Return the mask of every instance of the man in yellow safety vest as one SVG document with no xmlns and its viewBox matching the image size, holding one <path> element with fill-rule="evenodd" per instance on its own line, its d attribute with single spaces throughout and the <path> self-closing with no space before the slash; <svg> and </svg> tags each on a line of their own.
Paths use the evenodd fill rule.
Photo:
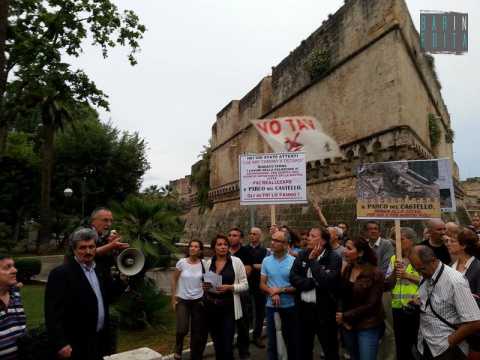
<svg viewBox="0 0 480 360">
<path fill-rule="evenodd" d="M 406 360 L 415 359 L 414 355 L 419 324 L 419 314 L 414 305 L 414 301 L 418 298 L 418 285 L 420 280 L 420 276 L 409 262 L 408 258 L 417 240 L 417 235 L 413 229 L 406 227 L 401 227 L 402 262 L 397 260 L 395 255 L 391 256 L 389 268 L 386 275 L 386 280 L 387 288 L 392 288 L 392 307 L 395 338 L 397 355 L 397 359 Z"/>
</svg>

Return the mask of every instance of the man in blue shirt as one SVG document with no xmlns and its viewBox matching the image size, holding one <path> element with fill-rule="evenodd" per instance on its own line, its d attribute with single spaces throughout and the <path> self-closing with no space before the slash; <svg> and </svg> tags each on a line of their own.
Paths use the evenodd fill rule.
<svg viewBox="0 0 480 360">
<path fill-rule="evenodd" d="M 295 259 L 294 257 L 288 254 L 288 242 L 283 231 L 278 231 L 272 234 L 272 244 L 271 242 L 272 255 L 268 256 L 263 260 L 261 270 L 260 288 L 267 296 L 267 305 L 268 355 L 269 360 L 278 360 L 277 343 L 277 336 L 275 324 L 275 313 L 279 314 L 281 321 L 281 327 L 283 339 L 287 347 L 288 359 L 297 359 L 297 346 L 298 342 L 297 337 L 297 320 L 294 297 L 295 289 L 291 284 L 289 279 L 290 271 Z"/>
</svg>

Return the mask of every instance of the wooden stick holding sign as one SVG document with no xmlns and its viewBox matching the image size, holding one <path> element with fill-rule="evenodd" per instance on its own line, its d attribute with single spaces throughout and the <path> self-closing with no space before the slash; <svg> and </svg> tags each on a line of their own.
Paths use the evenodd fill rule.
<svg viewBox="0 0 480 360">
<path fill-rule="evenodd" d="M 402 256 L 401 235 L 401 232 L 400 219 L 395 219 L 395 233 L 396 253 L 396 261 L 402 262 L 403 261 Z"/>
<path fill-rule="evenodd" d="M 270 213 L 271 221 L 271 225 L 277 225 L 276 222 L 276 210 L 275 205 L 270 205 Z"/>
</svg>

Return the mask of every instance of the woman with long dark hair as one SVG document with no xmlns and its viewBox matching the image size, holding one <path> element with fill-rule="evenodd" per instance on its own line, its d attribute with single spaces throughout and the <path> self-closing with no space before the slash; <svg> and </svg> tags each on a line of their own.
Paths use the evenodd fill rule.
<svg viewBox="0 0 480 360">
<path fill-rule="evenodd" d="M 213 240 L 211 244 L 211 248 L 214 252 L 213 258 L 206 263 L 206 271 L 215 273 L 221 277 L 221 285 L 216 287 L 204 282 L 204 289 L 206 289 L 206 305 L 210 334 L 213 340 L 216 358 L 218 360 L 233 360 L 233 346 L 235 327 L 235 321 L 239 319 L 243 316 L 242 307 L 239 293 L 248 290 L 248 284 L 245 267 L 240 259 L 229 254 L 229 243 L 226 236 L 222 235 L 217 235 Z"/>
<path fill-rule="evenodd" d="M 202 280 L 205 269 L 203 262 L 203 243 L 198 240 L 191 240 L 188 244 L 188 252 L 187 257 L 181 259 L 177 262 L 175 271 L 172 278 L 171 288 L 172 298 L 172 307 L 176 314 L 176 342 L 174 359 L 181 359 L 184 339 L 187 334 L 190 326 L 190 357 L 192 360 L 197 359 L 202 359 L 207 338 L 206 313 L 203 297 L 204 293 L 202 285 Z"/>
<path fill-rule="evenodd" d="M 348 264 L 342 272 L 341 285 L 341 305 L 336 317 L 337 323 L 343 326 L 343 338 L 352 360 L 376 360 L 379 342 L 384 330 L 384 315 L 382 303 L 382 297 L 384 285 L 384 276 L 377 266 L 377 257 L 365 239 L 361 238 L 347 240 L 345 245 L 344 258 Z"/>
</svg>

